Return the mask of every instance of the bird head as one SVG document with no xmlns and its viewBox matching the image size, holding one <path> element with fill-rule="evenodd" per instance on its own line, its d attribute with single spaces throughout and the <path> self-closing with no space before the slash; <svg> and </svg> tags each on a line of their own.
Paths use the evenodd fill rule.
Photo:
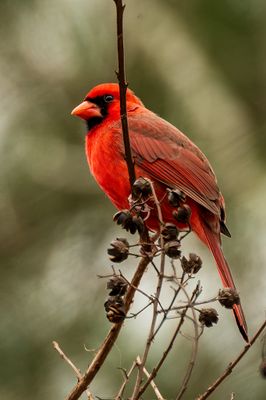
<svg viewBox="0 0 266 400">
<path fill-rule="evenodd" d="M 109 83 L 105 84 L 101 84 L 93 88 L 86 96 L 83 102 L 73 109 L 74 110 L 70 113 L 83 119 L 87 122 L 88 128 L 89 130 L 95 126 L 99 124 L 104 120 L 110 115 L 113 117 L 119 116 L 120 110 L 120 98 L 119 85 L 114 83 Z M 127 89 L 126 97 L 127 103 L 127 108 L 139 106 L 143 106 L 142 102 L 138 99 L 130 89 Z"/>
</svg>

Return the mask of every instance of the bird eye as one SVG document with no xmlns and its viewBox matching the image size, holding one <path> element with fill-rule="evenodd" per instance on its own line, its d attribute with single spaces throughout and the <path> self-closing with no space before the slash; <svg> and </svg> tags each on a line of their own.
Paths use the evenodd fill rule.
<svg viewBox="0 0 266 400">
<path fill-rule="evenodd" d="M 105 95 L 104 97 L 104 101 L 107 103 L 109 103 L 113 101 L 114 97 L 111 95 Z"/>
</svg>

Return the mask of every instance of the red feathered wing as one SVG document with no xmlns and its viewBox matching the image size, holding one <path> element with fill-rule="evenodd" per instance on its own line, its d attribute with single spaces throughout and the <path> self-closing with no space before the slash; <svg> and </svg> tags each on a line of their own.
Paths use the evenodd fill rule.
<svg viewBox="0 0 266 400">
<path fill-rule="evenodd" d="M 207 159 L 201 151 L 181 132 L 169 123 L 150 112 L 147 112 L 134 115 L 129 115 L 130 137 L 133 154 L 138 165 L 156 179 L 160 181 L 169 187 L 177 186 L 181 190 L 188 196 L 216 215 L 220 217 L 220 206 L 219 202 L 221 197 L 214 173 Z"/>
</svg>

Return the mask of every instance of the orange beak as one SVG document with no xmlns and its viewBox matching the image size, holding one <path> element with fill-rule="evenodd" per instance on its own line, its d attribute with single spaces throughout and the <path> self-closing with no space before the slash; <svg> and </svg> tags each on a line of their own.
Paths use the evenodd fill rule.
<svg viewBox="0 0 266 400">
<path fill-rule="evenodd" d="M 79 117 L 85 120 L 88 120 L 92 118 L 98 117 L 102 118 L 102 116 L 100 108 L 95 104 L 88 101 L 84 101 L 72 110 L 71 115 L 74 115 Z"/>
</svg>

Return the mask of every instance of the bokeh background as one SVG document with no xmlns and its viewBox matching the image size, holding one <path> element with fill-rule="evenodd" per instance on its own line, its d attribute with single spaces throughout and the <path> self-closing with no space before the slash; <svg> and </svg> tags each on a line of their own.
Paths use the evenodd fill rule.
<svg viewBox="0 0 266 400">
<path fill-rule="evenodd" d="M 89 173 L 84 154 L 85 127 L 82 122 L 70 116 L 70 112 L 96 83 L 115 81 L 116 55 L 115 30 L 115 9 L 112 0 L 0 0 L 1 55 L 0 59 L 1 113 L 0 158 L 0 208 L 1 216 L 0 239 L 1 263 L 0 302 L 1 317 L 0 340 L 0 398 L 7 400 L 63 399 L 75 382 L 74 374 L 52 349 L 51 342 L 56 339 L 80 368 L 84 369 L 93 355 L 84 348 L 95 349 L 110 327 L 102 309 L 106 294 L 105 280 L 98 280 L 97 274 L 110 274 L 110 264 L 106 252 L 107 243 L 122 232 L 112 224 L 113 207 L 98 188 Z M 227 204 L 228 225 L 233 239 L 224 239 L 224 248 L 240 291 L 251 335 L 265 316 L 265 289 L 266 160 L 265 117 L 266 95 L 266 2 L 262 0 L 144 0 L 127 0 L 125 17 L 127 73 L 130 86 L 141 98 L 146 105 L 188 134 L 208 156 L 214 167 Z M 244 345 L 230 313 L 218 309 L 221 319 L 217 326 L 205 331 L 201 341 L 199 356 L 189 389 L 184 398 L 191 399 L 204 390 Z M 136 320 L 129 320 L 105 367 L 92 385 L 93 392 L 103 398 L 113 397 L 123 377 L 117 367 L 128 368 L 136 354 L 141 352 L 141 343 L 149 317 L 148 313 Z M 236 392 L 236 399 L 265 399 L 265 382 L 259 374 L 261 344 L 260 340 L 213 397 L 218 400 L 229 399 L 232 392 Z M 172 399 L 182 379 L 191 346 L 188 340 L 180 338 L 172 357 L 157 382 L 167 400 Z M 220 283 L 213 260 L 206 249 L 191 236 L 184 245 L 184 252 L 195 251 L 204 259 L 204 267 L 199 276 L 204 287 L 203 298 L 216 295 Z M 131 277 L 136 264 L 134 260 L 120 265 L 124 273 Z M 145 277 L 143 286 L 150 294 L 154 291 L 152 280 Z M 154 394 L 147 392 L 145 399 L 154 399 Z M 150 367 L 158 355 L 155 351 L 151 358 Z M 136 299 L 136 307 L 144 299 Z"/>
</svg>

